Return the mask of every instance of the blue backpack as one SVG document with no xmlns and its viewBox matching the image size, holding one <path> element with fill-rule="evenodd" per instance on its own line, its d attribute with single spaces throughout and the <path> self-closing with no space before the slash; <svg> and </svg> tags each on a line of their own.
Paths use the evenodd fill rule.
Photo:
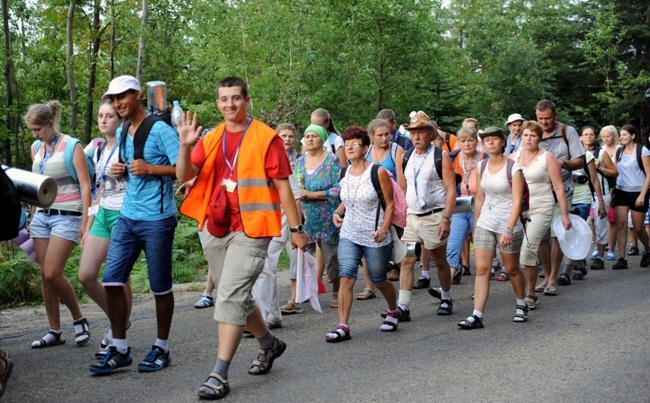
<svg viewBox="0 0 650 403">
<path fill-rule="evenodd" d="M 78 176 L 73 162 L 75 145 L 82 143 L 78 139 L 70 137 L 66 145 L 64 152 L 64 159 L 67 171 L 76 183 L 79 183 Z M 96 190 L 95 177 L 95 166 L 93 158 L 84 153 L 86 156 L 91 189 L 92 194 L 94 195 Z M 34 154 L 37 153 L 41 145 L 41 140 L 36 140 L 33 145 Z"/>
</svg>

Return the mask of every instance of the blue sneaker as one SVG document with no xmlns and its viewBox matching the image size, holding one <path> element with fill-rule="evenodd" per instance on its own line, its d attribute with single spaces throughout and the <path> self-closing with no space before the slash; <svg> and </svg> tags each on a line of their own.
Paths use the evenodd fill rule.
<svg viewBox="0 0 650 403">
<path fill-rule="evenodd" d="M 90 371 L 94 373 L 103 375 L 108 374 L 120 368 L 128 366 L 132 364 L 132 358 L 130 354 L 131 349 L 129 347 L 126 354 L 118 353 L 116 346 L 109 346 L 108 351 L 99 362 L 92 364 L 89 368 Z"/>
<path fill-rule="evenodd" d="M 607 251 L 606 255 L 606 259 L 612 261 L 616 260 L 616 257 L 614 251 Z"/>
<path fill-rule="evenodd" d="M 590 257 L 591 260 L 595 260 L 597 258 L 598 254 L 598 249 L 599 248 L 595 247 L 591 256 Z"/>
<path fill-rule="evenodd" d="M 171 360 L 169 352 L 165 352 L 159 347 L 154 345 L 151 350 L 142 361 L 138 364 L 138 371 L 143 372 L 153 372 L 158 371 L 168 366 Z"/>
</svg>

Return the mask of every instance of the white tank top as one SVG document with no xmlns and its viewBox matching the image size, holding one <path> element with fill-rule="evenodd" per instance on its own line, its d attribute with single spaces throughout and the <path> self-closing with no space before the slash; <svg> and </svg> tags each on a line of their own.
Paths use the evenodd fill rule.
<svg viewBox="0 0 650 403">
<path fill-rule="evenodd" d="M 354 176 L 350 174 L 351 167 L 348 167 L 346 174 L 340 182 L 340 197 L 345 207 L 345 217 L 340 232 L 340 237 L 347 239 L 356 244 L 369 247 L 379 247 L 387 245 L 391 242 L 391 237 L 386 237 L 386 239 L 380 243 L 375 242 L 373 235 L 375 231 L 375 221 L 379 200 L 371 179 L 371 167 L 375 164 L 370 163 L 365 170 L 360 176 Z M 380 214 L 377 228 L 381 228 L 383 223 L 384 217 L 383 209 L 380 208 Z"/>
</svg>

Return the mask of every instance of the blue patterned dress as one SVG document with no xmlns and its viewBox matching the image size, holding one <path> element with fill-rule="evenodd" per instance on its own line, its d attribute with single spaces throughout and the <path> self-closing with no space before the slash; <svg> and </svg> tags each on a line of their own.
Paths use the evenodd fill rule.
<svg viewBox="0 0 650 403">
<path fill-rule="evenodd" d="M 341 170 L 341 166 L 339 161 L 335 154 L 327 153 L 323 163 L 310 174 L 306 173 L 305 162 L 305 156 L 299 157 L 295 165 L 296 176 L 302 189 L 309 191 L 325 191 L 327 200 L 302 200 L 302 206 L 303 214 L 305 218 L 305 231 L 309 236 L 311 241 L 321 241 L 332 244 L 338 243 L 339 235 L 338 229 L 334 225 L 332 215 L 335 210 L 340 204 L 340 196 L 339 175 Z"/>
</svg>

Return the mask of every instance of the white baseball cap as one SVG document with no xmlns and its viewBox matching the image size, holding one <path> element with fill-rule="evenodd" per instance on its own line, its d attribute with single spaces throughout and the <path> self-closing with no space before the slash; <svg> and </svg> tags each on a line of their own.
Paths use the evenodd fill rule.
<svg viewBox="0 0 650 403">
<path fill-rule="evenodd" d="M 110 83 L 107 92 L 101 97 L 103 102 L 111 96 L 121 94 L 129 90 L 134 90 L 141 91 L 141 87 L 139 81 L 135 77 L 128 75 L 125 75 L 114 78 Z"/>
<path fill-rule="evenodd" d="M 505 124 L 505 127 L 508 127 L 508 125 L 516 121 L 525 121 L 525 120 L 520 114 L 516 113 L 515 114 L 511 114 L 508 118 Z"/>
</svg>

